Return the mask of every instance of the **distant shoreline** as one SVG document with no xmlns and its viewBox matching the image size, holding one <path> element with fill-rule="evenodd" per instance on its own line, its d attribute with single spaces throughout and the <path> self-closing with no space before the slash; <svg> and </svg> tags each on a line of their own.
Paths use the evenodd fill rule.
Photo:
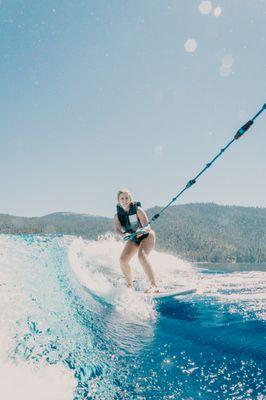
<svg viewBox="0 0 266 400">
<path fill-rule="evenodd" d="M 156 249 L 177 255 L 190 262 L 205 265 L 209 263 L 252 264 L 261 264 L 266 263 L 266 208 L 235 206 L 222 206 L 212 203 L 192 203 L 172 206 L 160 217 L 154 226 L 156 233 Z M 50 234 L 82 236 L 84 239 L 95 240 L 100 236 L 113 231 L 113 222 L 112 218 L 65 212 L 59 212 L 40 217 L 18 217 L 0 213 L 0 234 Z M 150 218 L 159 211 L 160 207 L 154 207 L 146 211 Z"/>
</svg>

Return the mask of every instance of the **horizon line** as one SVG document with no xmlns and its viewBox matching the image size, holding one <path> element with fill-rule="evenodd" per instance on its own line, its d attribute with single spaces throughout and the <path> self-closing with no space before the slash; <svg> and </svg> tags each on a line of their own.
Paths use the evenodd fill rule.
<svg viewBox="0 0 266 400">
<path fill-rule="evenodd" d="M 101 215 L 97 214 L 80 212 L 70 211 L 53 211 L 46 214 L 30 216 L 9 214 L 10 213 L 0 213 L 0 216 L 4 216 L 3 215 L 12 217 L 23 218 L 41 218 L 49 216 L 55 214 L 64 214 L 79 215 L 95 217 L 112 219 L 113 217 L 105 215 Z M 169 207 L 173 207 L 189 205 L 212 205 L 210 204 L 216 205 L 220 207 L 231 207 L 252 208 L 256 208 L 265 209 L 266 207 L 266 206 L 248 206 L 237 204 L 221 204 L 213 202 L 190 202 L 188 203 L 174 204 Z M 144 209 L 147 211 L 153 208 L 163 208 L 163 206 L 154 205 L 154 206 Z"/>
</svg>

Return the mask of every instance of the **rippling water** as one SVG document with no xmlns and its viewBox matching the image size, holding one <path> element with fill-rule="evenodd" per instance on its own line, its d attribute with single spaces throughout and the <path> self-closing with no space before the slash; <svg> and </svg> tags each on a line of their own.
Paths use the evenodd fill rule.
<svg viewBox="0 0 266 400">
<path fill-rule="evenodd" d="M 123 244 L 108 236 L 94 242 L 87 242 L 77 238 L 60 236 L 11 236 L 1 235 L 0 240 L 0 314 L 1 328 L 0 337 L 1 399 L 52 399 L 61 400 L 76 399 L 122 400 L 179 399 L 265 399 L 264 379 L 265 365 L 265 272 L 254 265 L 193 265 L 168 254 L 153 252 L 151 257 L 160 285 L 188 284 L 197 286 L 197 293 L 167 302 L 155 302 L 140 293 L 127 291 L 117 263 Z M 135 284 L 139 289 L 145 288 L 146 284 L 141 268 L 135 259 L 133 265 Z"/>
</svg>

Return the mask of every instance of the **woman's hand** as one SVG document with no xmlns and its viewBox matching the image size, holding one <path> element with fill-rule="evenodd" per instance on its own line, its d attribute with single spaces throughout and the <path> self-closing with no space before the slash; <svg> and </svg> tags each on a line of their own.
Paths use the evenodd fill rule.
<svg viewBox="0 0 266 400">
<path fill-rule="evenodd" d="M 136 232 L 136 237 L 138 238 L 142 236 L 147 233 L 147 232 L 146 228 L 139 228 Z"/>
<path fill-rule="evenodd" d="M 125 232 L 122 234 L 122 238 L 124 242 L 125 241 L 129 239 L 128 238 L 131 234 L 127 232 Z"/>
</svg>

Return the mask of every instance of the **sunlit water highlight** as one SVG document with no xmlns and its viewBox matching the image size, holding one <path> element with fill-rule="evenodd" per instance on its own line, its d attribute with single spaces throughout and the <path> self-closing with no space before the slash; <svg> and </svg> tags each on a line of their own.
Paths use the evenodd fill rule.
<svg viewBox="0 0 266 400">
<path fill-rule="evenodd" d="M 197 294 L 165 302 L 155 302 L 140 293 L 131 292 L 125 288 L 118 264 L 122 243 L 109 236 L 91 242 L 72 237 L 46 236 L 11 236 L 1 235 L 0 240 L 0 296 L 1 345 L 0 349 L 1 387 L 1 398 L 16 399 L 108 399 L 159 399 L 264 399 L 265 343 L 265 272 L 254 266 L 236 267 L 223 265 L 213 267 L 209 265 L 194 266 L 168 254 L 155 252 L 151 255 L 159 285 L 167 288 L 177 284 L 197 285 Z M 144 289 L 147 284 L 140 265 L 134 259 L 133 266 L 135 285 L 138 289 Z"/>
</svg>

